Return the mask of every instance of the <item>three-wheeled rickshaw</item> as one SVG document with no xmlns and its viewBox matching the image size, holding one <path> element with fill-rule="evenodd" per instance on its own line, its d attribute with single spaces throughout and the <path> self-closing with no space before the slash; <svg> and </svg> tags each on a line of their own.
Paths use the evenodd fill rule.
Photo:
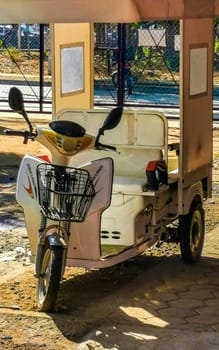
<svg viewBox="0 0 219 350">
<path fill-rule="evenodd" d="M 117 109 L 106 117 L 109 111 L 98 109 L 67 107 L 59 110 L 53 117 L 53 121 L 48 126 L 35 129 L 31 126 L 26 138 L 36 139 L 51 151 L 51 159 L 26 156 L 22 162 L 18 176 L 17 199 L 24 209 L 25 218 L 38 285 L 38 310 L 51 310 L 54 306 L 58 291 L 59 284 L 66 266 L 79 266 L 87 268 L 104 268 L 124 261 L 144 252 L 148 248 L 163 240 L 178 241 L 180 245 L 182 258 L 185 263 L 192 263 L 199 260 L 204 242 L 204 214 L 203 201 L 211 195 L 212 173 L 212 110 L 213 2 L 205 1 L 182 2 L 184 6 L 180 7 L 177 1 L 166 2 L 158 1 L 123 1 L 116 5 L 116 12 L 111 12 L 112 1 L 81 1 L 79 6 L 77 1 L 54 2 L 58 6 L 45 15 L 43 11 L 49 8 L 49 1 L 43 1 L 42 18 L 47 18 L 50 22 L 89 21 L 141 21 L 153 18 L 165 20 L 181 18 L 180 120 L 180 132 L 179 143 L 168 145 L 168 121 L 164 113 L 143 109 L 129 109 L 119 105 Z M 27 118 L 23 105 L 22 96 L 17 92 L 10 96 L 12 108 Z M 168 172 L 168 148 L 177 150 L 178 162 L 176 171 Z M 30 19 L 31 6 L 37 7 L 36 2 L 30 0 L 24 11 L 28 15 L 24 20 Z M 81 185 L 78 173 L 88 173 Z M 84 212 L 84 197 L 89 197 L 89 204 Z M 86 187 L 89 182 L 90 193 L 80 191 Z M 40 13 L 36 13 L 34 18 L 40 20 Z M 35 195 L 30 194 L 30 188 L 35 190 Z M 58 88 L 54 82 L 54 90 Z"/>
</svg>

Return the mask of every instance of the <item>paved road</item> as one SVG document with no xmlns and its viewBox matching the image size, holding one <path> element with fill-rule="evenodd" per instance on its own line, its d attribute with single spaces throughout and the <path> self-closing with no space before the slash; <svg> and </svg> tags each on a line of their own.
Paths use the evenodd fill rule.
<svg viewBox="0 0 219 350">
<path fill-rule="evenodd" d="M 167 117 L 177 119 L 179 118 L 179 108 L 177 108 L 179 101 L 179 95 L 177 94 L 151 93 L 134 92 L 133 94 L 129 96 L 127 102 L 136 104 L 136 108 L 138 108 L 138 104 L 154 104 L 156 105 L 150 109 L 161 111 L 164 112 Z M 28 86 L 22 84 L 17 87 L 23 92 L 25 101 L 25 105 L 27 109 L 35 112 L 39 112 L 39 88 L 36 84 Z M 96 88 L 94 92 L 94 99 L 95 103 L 112 103 L 116 101 L 116 94 L 115 90 L 108 90 L 104 89 Z M 12 82 L 11 84 L 0 84 L 0 94 L 2 102 L 0 102 L 0 111 L 9 111 L 8 101 L 7 103 L 8 93 L 11 87 L 16 86 L 16 82 Z M 51 102 L 52 98 L 52 87 L 49 85 L 44 87 L 44 99 L 46 103 L 43 104 L 43 112 L 50 113 L 52 112 L 52 106 Z M 214 120 L 219 120 L 219 110 L 216 109 L 219 108 L 219 96 L 214 96 L 214 112 L 213 114 Z M 168 107 L 159 107 L 159 105 L 163 105 L 168 103 Z M 28 103 L 29 100 L 32 103 Z M 170 107 L 171 104 L 174 107 Z M 34 103 L 31 101 L 35 101 Z"/>
<path fill-rule="evenodd" d="M 26 348 L 30 349 L 45 348 L 55 350 L 65 349 L 90 350 L 184 350 L 219 350 L 219 280 L 218 276 L 219 272 L 219 227 L 217 227 L 207 234 L 203 255 L 200 263 L 190 266 L 182 264 L 178 255 L 138 258 L 123 267 L 108 270 L 105 274 L 96 272 L 65 281 L 60 287 L 60 302 L 69 307 L 66 311 L 54 314 L 39 314 L 32 311 L 10 310 L 11 300 L 8 304 L 10 309 L 0 307 L 1 322 L 0 337 L 2 349 L 17 349 L 16 344 L 22 344 L 18 349 Z M 22 292 L 29 284 L 29 289 L 33 291 L 33 281 L 28 271 L 24 270 L 24 274 L 8 281 L 9 293 L 16 293 L 16 287 Z M 28 303 L 27 294 L 17 295 Z M 68 346 L 62 346 L 68 342 Z M 22 303 L 20 299 L 17 303 Z"/>
</svg>

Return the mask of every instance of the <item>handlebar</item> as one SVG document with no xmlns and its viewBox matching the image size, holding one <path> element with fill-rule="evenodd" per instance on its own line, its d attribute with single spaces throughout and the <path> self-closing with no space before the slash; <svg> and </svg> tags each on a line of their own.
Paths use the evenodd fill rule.
<svg viewBox="0 0 219 350">
<path fill-rule="evenodd" d="M 175 150 L 177 155 L 179 155 L 180 151 L 180 143 L 178 142 L 176 143 L 168 144 L 168 149 L 171 151 Z"/>
<path fill-rule="evenodd" d="M 116 147 L 110 145 L 106 145 L 99 142 L 98 143 L 95 147 L 96 149 L 101 150 L 108 149 L 116 152 Z"/>
<path fill-rule="evenodd" d="M 24 139 L 23 143 L 26 144 L 27 144 L 27 143 L 29 139 L 34 140 L 34 139 L 36 136 L 36 134 L 34 134 L 27 130 L 23 131 L 19 130 L 8 129 L 5 129 L 4 132 L 5 135 L 10 136 L 19 136 L 24 138 Z"/>
</svg>

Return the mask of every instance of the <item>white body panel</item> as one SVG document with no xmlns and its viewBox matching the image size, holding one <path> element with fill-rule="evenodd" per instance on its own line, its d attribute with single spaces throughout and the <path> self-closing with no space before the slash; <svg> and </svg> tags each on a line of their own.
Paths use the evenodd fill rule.
<svg viewBox="0 0 219 350">
<path fill-rule="evenodd" d="M 112 157 L 114 164 L 114 172 L 112 198 L 111 204 L 109 208 L 103 212 L 101 219 L 100 234 L 100 246 L 122 246 L 124 249 L 128 247 L 135 246 L 147 239 L 145 228 L 146 219 L 141 213 L 145 206 L 146 202 L 145 192 L 143 196 L 143 187 L 147 182 L 145 169 L 149 161 L 154 160 L 159 160 L 167 156 L 167 125 L 165 117 L 161 113 L 151 112 L 124 111 L 120 124 L 112 131 L 106 131 L 100 140 L 105 144 L 110 144 L 116 146 L 117 152 L 94 150 L 91 148 L 77 154 L 69 160 L 69 166 L 78 166 L 90 160 L 98 159 L 102 157 Z M 78 123 L 84 127 L 89 135 L 96 135 L 108 111 L 98 110 L 87 111 L 79 110 L 64 110 L 58 115 L 58 119 L 71 120 Z M 80 231 L 80 227 L 76 228 Z"/>
<path fill-rule="evenodd" d="M 40 208 L 38 203 L 37 186 L 37 177 L 36 173 L 37 165 L 43 162 L 41 159 L 26 154 L 21 163 L 17 178 L 16 197 L 17 202 L 21 205 L 24 211 L 24 214 L 26 226 L 30 243 L 31 254 L 35 257 L 38 240 L 38 232 L 40 224 Z"/>
<path fill-rule="evenodd" d="M 112 192 L 113 164 L 112 159 L 108 158 L 104 158 L 93 162 L 88 162 L 81 167 L 88 170 L 93 179 L 96 194 L 93 200 L 86 219 L 83 223 L 72 223 L 70 231 L 71 232 L 69 244 L 75 256 L 90 258 L 96 256 L 100 256 L 99 243 L 99 231 L 100 219 L 102 211 L 109 206 Z M 19 204 L 23 207 L 26 227 L 30 243 L 30 247 L 32 255 L 32 260 L 34 260 L 39 237 L 39 230 L 41 218 L 40 208 L 38 202 L 37 175 L 37 166 L 43 162 L 41 159 L 27 155 L 23 159 L 21 163 L 18 175 L 17 182 L 16 198 Z M 48 224 L 56 224 L 55 221 L 48 220 Z M 93 244 L 95 239 L 96 239 L 97 244 Z M 71 249 L 68 250 L 71 257 Z"/>
<path fill-rule="evenodd" d="M 168 222 L 168 215 L 173 218 L 178 216 L 177 195 L 177 178 L 164 185 L 160 185 L 157 191 L 147 191 L 145 186 L 147 182 L 146 173 L 146 168 L 149 162 L 154 161 L 167 160 L 167 123 L 165 117 L 159 113 L 153 113 L 130 111 L 125 111 L 119 126 L 112 131 L 106 131 L 101 139 L 102 143 L 115 146 L 117 151 L 101 150 L 95 150 L 92 145 L 83 147 L 77 150 L 77 139 L 62 136 L 47 128 L 39 128 L 37 139 L 51 151 L 55 165 L 87 169 L 92 177 L 95 189 L 95 195 L 84 222 L 71 222 L 68 234 L 66 231 L 64 238 L 67 249 L 66 260 L 66 266 L 97 267 L 107 267 L 139 254 L 159 240 Z M 30 156 L 25 156 L 19 169 L 16 197 L 18 202 L 23 207 L 32 256 L 34 260 L 38 243 L 41 217 L 37 191 L 37 166 L 45 160 Z M 85 139 L 92 143 L 91 135 L 96 135 L 106 115 L 106 111 L 74 111 L 69 110 L 61 112 L 58 119 L 71 120 L 84 126 L 87 131 Z M 203 194 L 199 185 L 194 185 L 192 191 L 187 191 L 185 207 L 189 210 L 192 199 L 197 194 L 202 198 Z M 47 220 L 47 225 L 57 225 L 56 221 Z M 45 230 L 40 242 L 44 239 Z M 67 154 L 70 149 L 71 153 Z"/>
</svg>

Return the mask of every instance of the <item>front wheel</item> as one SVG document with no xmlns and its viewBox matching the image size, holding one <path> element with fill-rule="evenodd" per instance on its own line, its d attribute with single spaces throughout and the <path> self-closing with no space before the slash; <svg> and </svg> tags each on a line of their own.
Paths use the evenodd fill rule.
<svg viewBox="0 0 219 350">
<path fill-rule="evenodd" d="M 118 87 L 118 75 L 117 71 L 114 71 L 112 74 L 112 82 L 116 90 Z"/>
<path fill-rule="evenodd" d="M 62 275 L 63 248 L 62 246 L 51 246 L 48 241 L 45 246 L 44 251 L 41 256 L 40 269 L 40 275 L 38 279 L 37 288 L 37 307 L 39 311 L 43 311 L 45 312 L 52 311 L 54 308 L 58 294 L 60 282 Z"/>
<path fill-rule="evenodd" d="M 199 261 L 201 256 L 204 240 L 205 231 L 204 214 L 204 210 L 202 206 L 201 202 L 193 202 L 191 206 L 189 214 L 180 216 L 179 221 L 179 235 L 181 254 L 182 259 L 184 263 L 190 264 Z"/>
</svg>

